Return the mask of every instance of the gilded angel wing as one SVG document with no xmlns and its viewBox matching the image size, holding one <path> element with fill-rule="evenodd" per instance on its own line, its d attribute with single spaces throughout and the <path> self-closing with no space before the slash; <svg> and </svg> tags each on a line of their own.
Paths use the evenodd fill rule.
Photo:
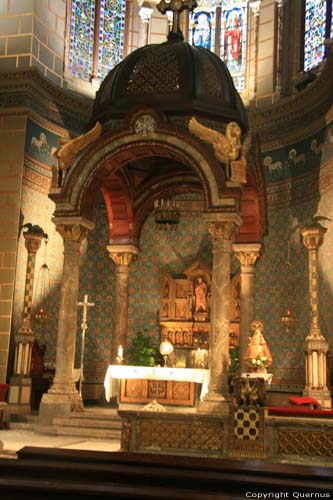
<svg viewBox="0 0 333 500">
<path fill-rule="evenodd" d="M 93 128 L 88 132 L 77 137 L 71 140 L 66 138 L 62 138 L 59 142 L 63 144 L 54 154 L 58 161 L 58 165 L 61 169 L 66 171 L 74 161 L 78 153 L 88 145 L 98 138 L 101 134 L 102 128 L 101 124 L 98 121 Z"/>
<path fill-rule="evenodd" d="M 204 141 L 212 145 L 216 158 L 220 161 L 224 163 L 228 163 L 232 149 L 232 146 L 230 142 L 223 133 L 218 132 L 207 127 L 201 124 L 193 117 L 192 117 L 189 123 L 189 131 Z"/>
<path fill-rule="evenodd" d="M 251 134 L 249 131 L 243 142 L 241 146 L 241 152 L 240 159 L 246 161 L 248 152 L 251 146 Z"/>
</svg>

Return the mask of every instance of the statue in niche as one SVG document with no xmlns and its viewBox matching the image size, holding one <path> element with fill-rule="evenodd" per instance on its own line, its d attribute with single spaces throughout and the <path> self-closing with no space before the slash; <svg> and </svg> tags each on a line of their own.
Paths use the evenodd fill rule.
<svg viewBox="0 0 333 500">
<path fill-rule="evenodd" d="M 251 324 L 251 329 L 253 332 L 252 336 L 250 336 L 247 350 L 244 357 L 245 363 L 253 369 L 254 371 L 265 372 L 267 367 L 272 364 L 272 356 L 270 351 L 265 340 L 263 333 L 263 322 L 254 320 Z"/>
<path fill-rule="evenodd" d="M 200 276 L 196 278 L 194 288 L 194 312 L 206 312 L 207 310 L 207 286 L 202 277 Z"/>
<path fill-rule="evenodd" d="M 163 298 L 169 298 L 169 285 L 168 281 L 165 281 L 163 292 Z"/>
<path fill-rule="evenodd" d="M 163 313 L 164 317 L 168 317 L 169 313 L 168 303 L 165 303 L 163 307 Z"/>
</svg>

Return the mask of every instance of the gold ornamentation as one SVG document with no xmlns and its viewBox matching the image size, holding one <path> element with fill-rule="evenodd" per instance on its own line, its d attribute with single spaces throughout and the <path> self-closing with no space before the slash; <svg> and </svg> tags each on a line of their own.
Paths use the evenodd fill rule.
<svg viewBox="0 0 333 500">
<path fill-rule="evenodd" d="M 212 237 L 213 240 L 227 240 L 229 241 L 233 240 L 237 233 L 239 228 L 237 224 L 231 221 L 225 222 L 215 222 L 209 223 L 208 227 L 208 231 Z"/>
<path fill-rule="evenodd" d="M 322 227 L 320 224 L 315 224 L 315 225 L 301 228 L 301 232 L 303 239 L 304 244 L 308 250 L 318 250 L 321 245 L 322 245 L 327 228 Z"/>
<path fill-rule="evenodd" d="M 101 125 L 98 121 L 90 131 L 75 138 L 74 139 L 64 138 L 59 139 L 59 142 L 63 145 L 53 154 L 57 158 L 58 164 L 58 187 L 62 186 L 67 171 L 76 158 L 77 154 L 81 151 L 87 146 L 94 141 L 100 136 L 102 129 Z"/>
<path fill-rule="evenodd" d="M 89 229 L 80 224 L 56 224 L 56 229 L 62 237 L 64 241 L 70 241 L 77 242 L 81 243 L 86 237 Z"/>
<path fill-rule="evenodd" d="M 333 457 L 333 432 L 303 431 L 284 429 L 279 429 L 278 433 L 279 453 L 291 455 L 329 457 Z"/>
<path fill-rule="evenodd" d="M 154 400 L 149 403 L 145 405 L 142 409 L 142 411 L 146 411 L 161 412 L 165 412 L 166 410 L 164 406 L 160 404 L 155 400 Z"/>
<path fill-rule="evenodd" d="M 254 266 L 254 265 L 259 257 L 260 256 L 260 252 L 256 251 L 236 251 L 235 254 L 237 258 L 242 266 Z"/>
<path fill-rule="evenodd" d="M 248 135 L 242 145 L 240 139 L 242 134 L 241 129 L 236 122 L 230 122 L 227 126 L 225 135 L 222 133 L 206 127 L 200 123 L 193 117 L 192 117 L 189 123 L 189 131 L 212 146 L 217 160 L 228 166 L 231 171 L 226 173 L 227 177 L 236 182 L 246 183 L 246 176 L 247 154 L 250 144 L 250 135 Z"/>
<path fill-rule="evenodd" d="M 109 254 L 111 258 L 115 263 L 118 267 L 120 265 L 125 266 L 129 266 L 131 262 L 135 260 L 137 257 L 137 255 L 131 252 L 110 252 Z"/>
</svg>

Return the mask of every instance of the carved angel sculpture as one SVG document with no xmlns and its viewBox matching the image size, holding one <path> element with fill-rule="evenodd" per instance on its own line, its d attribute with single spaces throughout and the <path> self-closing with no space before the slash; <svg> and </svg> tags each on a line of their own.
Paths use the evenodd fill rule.
<svg viewBox="0 0 333 500">
<path fill-rule="evenodd" d="M 237 159 L 238 161 L 233 165 L 239 169 L 240 163 L 246 170 L 246 156 L 250 141 L 250 136 L 248 135 L 241 146 L 241 130 L 239 126 L 236 122 L 230 122 L 226 128 L 226 134 L 220 133 L 201 124 L 193 117 L 192 117 L 189 123 L 189 131 L 212 146 L 216 157 L 219 161 L 226 165 L 226 174 L 228 178 L 232 178 L 232 165 Z M 246 182 L 246 179 L 240 180 L 242 182 Z"/>
<path fill-rule="evenodd" d="M 97 122 L 93 128 L 86 133 L 79 136 L 73 139 L 68 138 L 60 138 L 59 141 L 62 146 L 53 154 L 57 158 L 58 164 L 59 176 L 58 181 L 58 185 L 62 185 L 67 171 L 71 165 L 74 161 L 78 153 L 95 140 L 100 136 L 102 129 L 101 123 Z"/>
</svg>

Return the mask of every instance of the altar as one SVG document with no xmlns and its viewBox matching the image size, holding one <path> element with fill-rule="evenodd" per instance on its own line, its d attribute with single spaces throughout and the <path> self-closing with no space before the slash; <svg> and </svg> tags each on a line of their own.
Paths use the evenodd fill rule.
<svg viewBox="0 0 333 500">
<path fill-rule="evenodd" d="M 200 369 L 161 367 L 127 366 L 126 365 L 109 365 L 104 382 L 106 400 L 108 401 L 116 395 L 119 399 L 119 403 L 140 403 L 144 404 L 154 400 L 162 404 L 171 405 L 180 405 L 195 406 L 198 399 L 202 400 L 208 391 L 209 377 L 209 370 L 205 369 Z"/>
</svg>

